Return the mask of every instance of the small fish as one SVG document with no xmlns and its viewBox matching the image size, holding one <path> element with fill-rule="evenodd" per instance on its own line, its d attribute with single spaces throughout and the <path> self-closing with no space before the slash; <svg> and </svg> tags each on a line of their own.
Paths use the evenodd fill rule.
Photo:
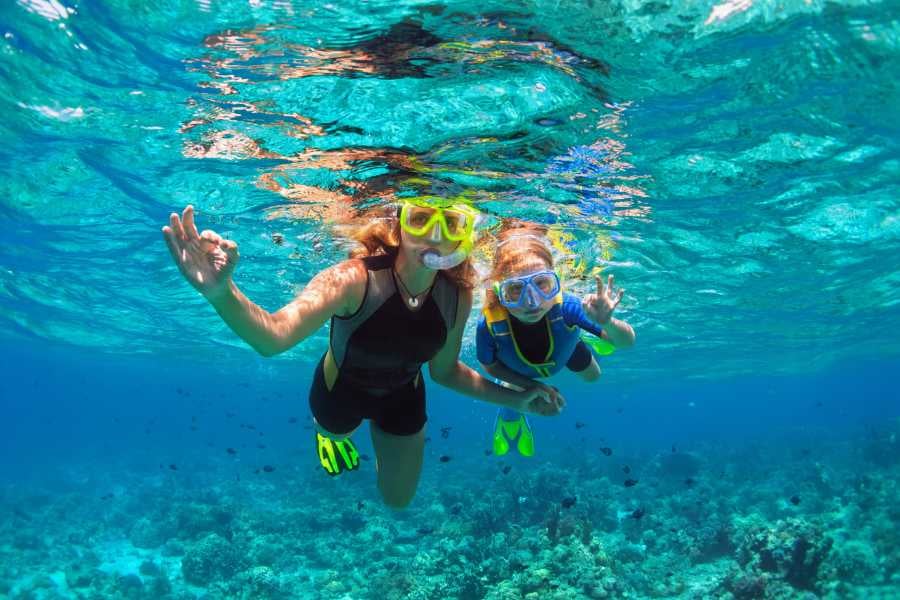
<svg viewBox="0 0 900 600">
<path fill-rule="evenodd" d="M 232 418 L 237 415 L 233 412 L 229 411 L 226 412 L 226 417 L 230 419 L 231 418 Z"/>
<path fill-rule="evenodd" d="M 288 419 L 288 423 L 291 424 L 295 424 L 298 422 L 298 418 L 294 416 L 293 416 Z"/>
<path fill-rule="evenodd" d="M 818 401 L 815 403 L 815 407 L 823 407 L 823 403 L 822 401 Z"/>
<path fill-rule="evenodd" d="M 577 497 L 573 496 L 571 497 L 566 497 L 562 499 L 561 504 L 563 508 L 567 509 L 573 507 L 577 501 Z"/>
<path fill-rule="evenodd" d="M 575 426 L 576 429 L 580 429 L 586 426 L 586 424 L 582 422 L 578 421 L 576 421 Z"/>
<path fill-rule="evenodd" d="M 671 448 L 671 452 L 674 453 L 678 452 L 675 444 L 672 444 Z"/>
<path fill-rule="evenodd" d="M 101 500 L 108 500 L 113 498 L 114 496 L 115 495 L 111 493 L 107 493 L 100 497 Z"/>
<path fill-rule="evenodd" d="M 271 465 L 264 465 L 262 468 L 263 471 L 267 473 L 271 473 L 275 471 L 275 467 Z"/>
<path fill-rule="evenodd" d="M 618 407 L 616 411 L 618 414 L 622 414 L 624 409 L 622 407 Z"/>
<path fill-rule="evenodd" d="M 247 424 L 246 427 L 247 429 L 254 430 L 256 429 L 256 426 L 252 424 Z"/>
<path fill-rule="evenodd" d="M 429 526 L 424 526 L 417 529 L 417 533 L 421 535 L 426 535 L 430 534 L 434 532 L 434 528 L 433 528 Z"/>
<path fill-rule="evenodd" d="M 632 471 L 628 465 L 624 465 L 622 468 L 623 473 L 628 474 Z"/>
<path fill-rule="evenodd" d="M 484 450 L 484 456 L 489 456 L 493 454 L 492 450 L 488 449 Z"/>
<path fill-rule="evenodd" d="M 177 471 L 178 469 L 177 465 L 173 463 L 168 465 L 168 468 L 173 471 Z"/>
<path fill-rule="evenodd" d="M 643 508 L 637 508 L 631 513 L 631 517 L 637 520 L 641 519 L 644 515 L 645 513 L 645 509 Z"/>
<path fill-rule="evenodd" d="M 367 454 L 361 454 L 360 457 L 361 460 L 366 461 L 370 461 L 371 459 L 369 455 Z"/>
<path fill-rule="evenodd" d="M 197 420 L 197 418 L 195 415 L 191 417 L 191 421 L 194 422 L 198 421 Z"/>
<path fill-rule="evenodd" d="M 181 387 L 177 387 L 176 389 L 176 393 L 180 395 L 184 393 L 183 389 Z"/>
<path fill-rule="evenodd" d="M 191 431 L 198 431 L 198 427 L 195 425 L 191 425 L 190 428 Z"/>
<path fill-rule="evenodd" d="M 693 486 L 696 482 L 696 480 L 690 477 L 688 477 L 684 480 L 684 484 L 688 487 Z"/>
<path fill-rule="evenodd" d="M 449 462 L 451 459 L 452 458 L 448 455 L 443 455 L 439 457 L 440 462 L 445 463 Z"/>
<path fill-rule="evenodd" d="M 430 436 L 426 436 L 424 442 L 425 443 L 427 443 L 431 441 L 431 437 Z"/>
<path fill-rule="evenodd" d="M 559 120 L 551 118 L 541 118 L 536 121 L 537 124 L 543 127 L 547 127 L 560 125 L 563 122 Z"/>
<path fill-rule="evenodd" d="M 458 504 L 451 507 L 450 512 L 453 515 L 457 515 L 461 514 L 462 506 Z"/>
<path fill-rule="evenodd" d="M 237 454 L 237 450 L 236 449 L 232 447 L 228 447 L 227 449 L 226 447 L 226 452 L 230 455 L 235 455 Z"/>
<path fill-rule="evenodd" d="M 801 500 L 799 496 L 795 495 L 789 499 L 792 504 L 796 506 L 800 504 Z"/>
<path fill-rule="evenodd" d="M 450 431 L 452 430 L 452 427 L 447 426 L 449 427 L 445 427 L 441 428 L 441 436 L 444 440 L 445 439 L 449 438 Z"/>
<path fill-rule="evenodd" d="M 613 452 L 611 448 L 609 447 L 602 447 L 601 449 L 600 447 L 600 452 L 604 454 L 606 456 L 611 456 Z"/>
<path fill-rule="evenodd" d="M 249 384 L 245 382 L 239 382 L 237 386 L 245 388 L 249 387 Z"/>
<path fill-rule="evenodd" d="M 360 511 L 365 507 L 365 506 L 364 502 L 360 501 L 358 501 L 357 504 L 357 510 Z"/>
<path fill-rule="evenodd" d="M 259 449 L 266 449 L 267 446 L 264 444 L 259 443 L 255 446 Z"/>
<path fill-rule="evenodd" d="M 511 470 L 511 466 L 509 465 L 505 465 L 502 470 L 503 474 L 508 474 Z"/>
<path fill-rule="evenodd" d="M 638 482 L 638 480 L 629 478 L 624 481 L 623 484 L 626 487 L 631 487 L 635 486 Z"/>
<path fill-rule="evenodd" d="M 272 241 L 277 245 L 281 246 L 284 242 L 284 238 L 282 234 L 280 233 L 273 233 L 272 236 Z"/>
</svg>

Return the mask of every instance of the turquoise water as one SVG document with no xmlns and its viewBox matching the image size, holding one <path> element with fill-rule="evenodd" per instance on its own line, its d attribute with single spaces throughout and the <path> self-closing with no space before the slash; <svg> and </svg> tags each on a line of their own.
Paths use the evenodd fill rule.
<svg viewBox="0 0 900 600">
<path fill-rule="evenodd" d="M 0 482 L 0 594 L 15 598 L 99 597 L 448 598 L 900 598 L 897 492 L 900 401 L 895 388 L 900 326 L 900 8 L 893 2 L 599 2 L 388 2 L 302 3 L 287 0 L 127 2 L 20 0 L 0 5 L 0 223 L 0 350 L 4 465 Z M 306 403 L 310 371 L 327 345 L 327 329 L 280 357 L 262 359 L 241 342 L 178 274 L 159 235 L 169 213 L 191 203 L 200 225 L 237 241 L 242 255 L 234 280 L 253 301 L 274 312 L 320 270 L 344 258 L 349 247 L 343 232 L 401 194 L 466 196 L 488 215 L 476 260 L 486 269 L 491 238 L 503 218 L 518 216 L 552 226 L 570 291 L 587 293 L 597 272 L 612 273 L 627 292 L 618 314 L 637 330 L 637 346 L 603 361 L 603 380 L 592 387 L 561 376 L 569 407 L 559 418 L 535 422 L 539 453 L 532 459 L 485 457 L 495 410 L 429 385 L 429 442 L 419 493 L 409 510 L 396 514 L 378 504 L 373 465 L 333 481 L 317 472 Z M 472 316 L 461 358 L 475 365 Z M 640 484 L 622 487 L 626 465 Z"/>
</svg>

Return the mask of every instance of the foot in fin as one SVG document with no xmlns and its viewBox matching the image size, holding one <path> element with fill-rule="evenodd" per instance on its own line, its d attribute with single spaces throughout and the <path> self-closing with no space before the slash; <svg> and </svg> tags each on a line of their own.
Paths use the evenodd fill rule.
<svg viewBox="0 0 900 600">
<path fill-rule="evenodd" d="M 500 456 L 505 455 L 509 450 L 511 442 L 515 441 L 518 452 L 523 456 L 529 457 L 534 455 L 534 440 L 529 421 L 525 415 L 509 409 L 500 409 L 497 416 L 493 439 L 493 446 L 494 454 Z"/>
<path fill-rule="evenodd" d="M 339 440 L 333 440 L 316 432 L 317 451 L 320 463 L 323 468 L 329 475 L 334 476 L 338 475 L 345 471 L 349 471 L 357 469 L 359 465 L 359 454 L 353 443 L 349 437 Z"/>
</svg>

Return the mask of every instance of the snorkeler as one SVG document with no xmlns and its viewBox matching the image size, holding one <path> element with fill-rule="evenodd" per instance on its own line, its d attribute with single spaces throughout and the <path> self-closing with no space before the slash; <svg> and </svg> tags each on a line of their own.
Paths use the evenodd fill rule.
<svg viewBox="0 0 900 600">
<path fill-rule="evenodd" d="M 317 428 L 317 449 L 322 467 L 331 475 L 357 467 L 359 457 L 348 437 L 368 418 L 376 459 L 378 488 L 386 504 L 399 509 L 407 505 L 415 494 L 424 456 L 426 409 L 421 366 L 427 362 L 433 380 L 458 392 L 519 411 L 553 415 L 561 410 L 540 387 L 532 386 L 518 392 L 495 384 L 460 362 L 458 357 L 465 324 L 472 306 L 473 270 L 468 255 L 473 243 L 477 213 L 472 207 L 435 198 L 405 199 L 397 213 L 362 227 L 354 237 L 363 246 L 349 258 L 318 273 L 294 300 L 272 314 L 249 300 L 231 279 L 239 257 L 237 244 L 209 230 L 197 233 L 192 206 L 186 207 L 181 218 L 173 212 L 163 234 L 171 253 L 184 278 L 205 297 L 232 330 L 264 357 L 282 353 L 313 334 L 330 320 L 330 346 L 316 368 L 308 400 Z"/>
<path fill-rule="evenodd" d="M 636 338 L 632 326 L 612 316 L 625 291 L 614 289 L 612 275 L 605 287 L 601 278 L 597 277 L 597 292 L 582 299 L 563 291 L 544 228 L 534 225 L 522 225 L 505 230 L 499 235 L 483 315 L 477 326 L 477 356 L 485 371 L 515 389 L 532 389 L 536 383 L 535 378 L 547 378 L 566 367 L 588 382 L 596 381 L 602 372 L 593 353 L 606 356 L 617 348 L 632 346 Z M 513 408 L 503 407 L 498 411 L 493 437 L 493 450 L 496 455 L 505 455 L 513 442 L 522 456 L 532 456 L 534 452 L 533 432 L 525 415 Z M 556 388 L 539 383 L 556 404 L 565 402 Z"/>
</svg>

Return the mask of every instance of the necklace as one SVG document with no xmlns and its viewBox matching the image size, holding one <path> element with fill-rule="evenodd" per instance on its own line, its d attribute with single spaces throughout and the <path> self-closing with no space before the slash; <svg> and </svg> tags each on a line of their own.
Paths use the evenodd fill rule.
<svg viewBox="0 0 900 600">
<path fill-rule="evenodd" d="M 414 296 L 408 289 L 396 271 L 392 269 L 392 274 L 393 272 L 395 282 L 399 283 L 400 286 L 407 297 L 407 302 L 411 308 L 416 308 L 419 304 L 419 297 L 427 293 L 431 288 L 431 286 L 419 294 Z"/>
</svg>

